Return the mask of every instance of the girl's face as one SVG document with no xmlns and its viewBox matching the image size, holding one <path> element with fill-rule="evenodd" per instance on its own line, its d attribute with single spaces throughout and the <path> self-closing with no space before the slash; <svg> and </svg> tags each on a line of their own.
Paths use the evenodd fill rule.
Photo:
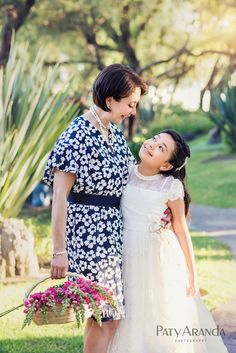
<svg viewBox="0 0 236 353">
<path fill-rule="evenodd" d="M 165 133 L 161 133 L 156 135 L 152 138 L 145 141 L 144 142 L 139 152 L 139 156 L 142 162 L 149 168 L 158 172 L 161 171 L 166 171 L 172 169 L 173 167 L 169 162 L 175 150 L 175 142 L 169 134 Z"/>
<path fill-rule="evenodd" d="M 141 95 L 141 91 L 140 87 L 136 87 L 132 94 L 130 96 L 123 98 L 119 101 L 117 101 L 112 97 L 107 98 L 107 106 L 111 108 L 109 113 L 111 121 L 118 125 L 126 118 L 136 114 L 136 107 L 138 102 L 139 102 Z"/>
</svg>

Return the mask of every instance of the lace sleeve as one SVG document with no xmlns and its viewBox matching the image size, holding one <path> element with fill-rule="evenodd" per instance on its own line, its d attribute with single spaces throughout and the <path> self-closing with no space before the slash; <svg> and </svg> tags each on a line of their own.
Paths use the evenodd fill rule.
<svg viewBox="0 0 236 353">
<path fill-rule="evenodd" d="M 184 190 L 182 182 L 178 179 L 174 179 L 170 186 L 168 199 L 171 201 L 174 201 L 178 199 L 184 199 Z"/>
</svg>

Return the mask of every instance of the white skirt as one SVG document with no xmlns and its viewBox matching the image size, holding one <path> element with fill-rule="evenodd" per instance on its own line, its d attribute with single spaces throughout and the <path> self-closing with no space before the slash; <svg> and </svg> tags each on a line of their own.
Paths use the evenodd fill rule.
<svg viewBox="0 0 236 353">
<path fill-rule="evenodd" d="M 220 335 L 221 328 L 217 328 L 211 314 L 207 309 L 199 294 L 194 297 L 187 297 L 186 290 L 188 282 L 188 274 L 184 256 L 176 235 L 170 230 L 163 230 L 159 234 L 125 229 L 123 247 L 123 269 L 125 298 L 126 318 L 121 320 L 115 336 L 108 349 L 108 353 L 223 353 L 227 352 Z"/>
</svg>

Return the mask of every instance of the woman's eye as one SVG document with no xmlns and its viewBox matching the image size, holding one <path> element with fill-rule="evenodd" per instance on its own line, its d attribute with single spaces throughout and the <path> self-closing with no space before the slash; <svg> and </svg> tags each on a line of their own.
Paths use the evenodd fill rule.
<svg viewBox="0 0 236 353">
<path fill-rule="evenodd" d="M 159 146 L 159 148 L 160 148 L 163 153 L 164 151 L 164 150 L 163 146 Z"/>
<path fill-rule="evenodd" d="M 134 107 L 130 105 L 129 106 L 132 110 Z"/>
</svg>

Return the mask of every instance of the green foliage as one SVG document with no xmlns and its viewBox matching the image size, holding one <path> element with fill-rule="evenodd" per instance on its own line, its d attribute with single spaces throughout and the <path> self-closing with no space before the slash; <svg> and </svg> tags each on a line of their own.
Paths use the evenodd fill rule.
<svg viewBox="0 0 236 353">
<path fill-rule="evenodd" d="M 226 141 L 230 146 L 233 151 L 236 151 L 236 86 L 232 86 L 229 81 L 223 91 L 216 90 L 212 92 L 212 109 L 209 113 L 209 117 L 214 123 L 217 126 L 225 133 L 226 137 Z"/>
<path fill-rule="evenodd" d="M 236 173 L 236 154 L 229 154 L 229 148 L 225 144 L 213 145 L 207 145 L 207 136 L 205 136 L 190 143 L 191 157 L 187 166 L 187 182 L 192 200 L 195 204 L 201 204 L 218 207 L 227 208 L 236 208 L 236 201 L 235 197 L 236 183 L 235 175 Z"/>
<path fill-rule="evenodd" d="M 75 116 L 79 106 L 67 101 L 68 85 L 59 83 L 58 80 L 58 65 L 49 70 L 45 76 L 43 68 L 43 57 L 40 51 L 29 69 L 27 59 L 28 48 L 26 46 L 20 51 L 14 44 L 12 46 L 9 59 L 5 70 L 0 68 L 0 146 L 1 150 L 0 161 L 0 213 L 4 217 L 16 217 L 21 210 L 26 199 L 40 180 L 47 157 L 47 153 L 51 150 L 56 140 L 68 123 Z M 55 92 L 56 82 L 59 86 Z"/>
<path fill-rule="evenodd" d="M 197 135 L 202 134 L 207 132 L 214 126 L 209 120 L 207 114 L 206 114 L 200 110 L 193 112 L 184 109 L 178 105 L 172 105 L 172 106 L 164 108 L 161 114 L 156 116 L 148 131 L 147 136 L 152 136 L 156 134 L 160 131 L 167 128 L 176 130 L 180 133 L 184 135 Z"/>
<path fill-rule="evenodd" d="M 140 136 L 137 140 L 137 137 L 134 137 L 133 141 L 129 142 L 128 144 L 131 151 L 137 162 L 138 160 L 139 162 L 139 151 L 144 140 L 145 140 L 144 136 Z"/>
<path fill-rule="evenodd" d="M 144 140 L 153 136 L 162 130 L 167 129 L 173 129 L 177 131 L 181 134 L 187 139 L 191 139 L 201 134 L 206 133 L 211 129 L 214 125 L 209 119 L 206 113 L 205 113 L 200 110 L 193 112 L 184 109 L 179 105 L 173 105 L 169 107 L 158 107 L 158 112 L 155 116 L 154 121 L 150 123 L 147 128 L 147 118 L 145 127 L 142 128 L 143 134 L 138 135 L 134 136 L 133 141 L 129 143 L 130 148 L 134 156 L 138 161 L 138 153 L 141 146 Z M 151 113 L 146 115 L 150 117 Z"/>
</svg>

